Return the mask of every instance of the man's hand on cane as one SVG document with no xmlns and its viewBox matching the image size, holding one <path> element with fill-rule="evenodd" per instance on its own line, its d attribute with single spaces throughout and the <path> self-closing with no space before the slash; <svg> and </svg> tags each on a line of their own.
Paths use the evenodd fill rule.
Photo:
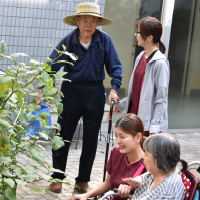
<svg viewBox="0 0 200 200">
<path fill-rule="evenodd" d="M 113 104 L 118 104 L 119 103 L 119 99 L 117 95 L 117 92 L 113 89 L 111 89 L 108 99 L 109 101 L 109 103 L 111 103 L 111 99 L 114 100 L 115 103 Z"/>
</svg>

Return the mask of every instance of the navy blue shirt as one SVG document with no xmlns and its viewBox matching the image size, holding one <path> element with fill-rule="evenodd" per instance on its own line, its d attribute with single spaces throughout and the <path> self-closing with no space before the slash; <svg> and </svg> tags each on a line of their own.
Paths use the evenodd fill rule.
<svg viewBox="0 0 200 200">
<path fill-rule="evenodd" d="M 89 47 L 87 51 L 81 44 L 78 38 L 78 28 L 72 31 L 63 38 L 57 46 L 56 49 L 63 51 L 62 43 L 66 46 L 66 50 L 70 53 L 74 53 L 78 57 L 78 61 L 73 61 L 70 57 L 65 54 L 58 58 L 58 60 L 67 60 L 75 64 L 73 66 L 69 64 L 57 63 L 51 65 L 53 71 L 58 71 L 64 65 L 64 71 L 69 72 L 63 77 L 75 82 L 86 82 L 103 81 L 105 78 L 104 65 L 109 76 L 113 78 L 111 81 L 112 89 L 118 90 L 121 84 L 121 80 L 123 76 L 122 71 L 122 66 L 115 48 L 109 36 L 104 32 L 97 29 L 93 35 L 93 36 Z M 58 53 L 55 49 L 50 56 L 51 59 L 58 57 Z"/>
</svg>

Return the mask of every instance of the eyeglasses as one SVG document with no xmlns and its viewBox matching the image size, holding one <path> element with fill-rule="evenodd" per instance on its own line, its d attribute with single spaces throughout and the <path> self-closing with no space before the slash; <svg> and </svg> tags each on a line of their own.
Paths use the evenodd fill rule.
<svg viewBox="0 0 200 200">
<path fill-rule="evenodd" d="M 145 34 L 140 32 L 136 29 L 136 33 L 135 32 L 136 36 L 139 32 L 139 34 Z"/>
</svg>

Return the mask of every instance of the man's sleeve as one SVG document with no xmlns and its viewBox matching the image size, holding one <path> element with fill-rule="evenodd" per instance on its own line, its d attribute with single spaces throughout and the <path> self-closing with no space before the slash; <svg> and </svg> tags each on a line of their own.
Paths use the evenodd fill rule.
<svg viewBox="0 0 200 200">
<path fill-rule="evenodd" d="M 112 42 L 109 36 L 106 38 L 105 47 L 105 67 L 107 72 L 109 76 L 113 78 L 111 81 L 112 89 L 118 91 L 121 85 L 121 81 L 123 76 L 122 70 L 122 66 L 116 50 L 113 43 Z"/>
</svg>

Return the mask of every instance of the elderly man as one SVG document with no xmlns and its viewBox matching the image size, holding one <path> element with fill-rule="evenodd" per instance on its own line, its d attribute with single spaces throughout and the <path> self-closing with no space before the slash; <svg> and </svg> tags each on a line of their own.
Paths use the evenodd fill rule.
<svg viewBox="0 0 200 200">
<path fill-rule="evenodd" d="M 105 90 L 103 85 L 103 81 L 105 78 L 104 65 L 109 76 L 113 78 L 111 81 L 112 88 L 109 97 L 110 102 L 112 98 L 117 104 L 119 100 L 117 92 L 121 84 L 122 74 L 122 67 L 118 56 L 114 46 L 109 36 L 105 33 L 95 28 L 99 25 L 107 25 L 113 22 L 107 18 L 101 17 L 98 4 L 89 2 L 87 2 L 78 4 L 77 10 L 77 14 L 66 17 L 62 20 L 67 24 L 78 27 L 65 36 L 56 47 L 59 50 L 63 50 L 62 45 L 63 43 L 66 47 L 68 52 L 73 53 L 78 56 L 78 60 L 75 62 L 68 56 L 64 54 L 58 60 L 67 60 L 74 63 L 74 67 L 66 64 L 63 70 L 69 72 L 63 77 L 71 80 L 71 83 L 67 81 L 63 82 L 61 90 L 64 94 L 64 98 L 62 98 L 63 107 L 63 112 L 57 122 L 61 125 L 61 130 L 60 135 L 65 140 L 71 141 L 78 122 L 81 116 L 83 117 L 83 144 L 79 167 L 79 173 L 75 183 L 80 192 L 83 193 L 90 191 L 89 184 L 91 171 L 96 152 L 98 138 L 98 134 L 100 127 L 104 111 L 105 99 Z M 53 155 L 53 167 L 60 170 L 65 171 L 70 142 L 66 142 L 64 147 L 60 148 L 58 157 Z M 62 188 L 62 183 L 51 183 L 50 190 L 54 192 L 61 192 Z M 58 71 L 63 65 L 62 63 L 52 64 L 52 71 Z M 52 178 L 65 179 L 64 175 L 60 173 L 53 173 Z M 58 52 L 54 50 L 50 56 L 51 59 L 55 59 L 58 55 Z M 39 88 L 38 93 L 42 92 Z"/>
</svg>

